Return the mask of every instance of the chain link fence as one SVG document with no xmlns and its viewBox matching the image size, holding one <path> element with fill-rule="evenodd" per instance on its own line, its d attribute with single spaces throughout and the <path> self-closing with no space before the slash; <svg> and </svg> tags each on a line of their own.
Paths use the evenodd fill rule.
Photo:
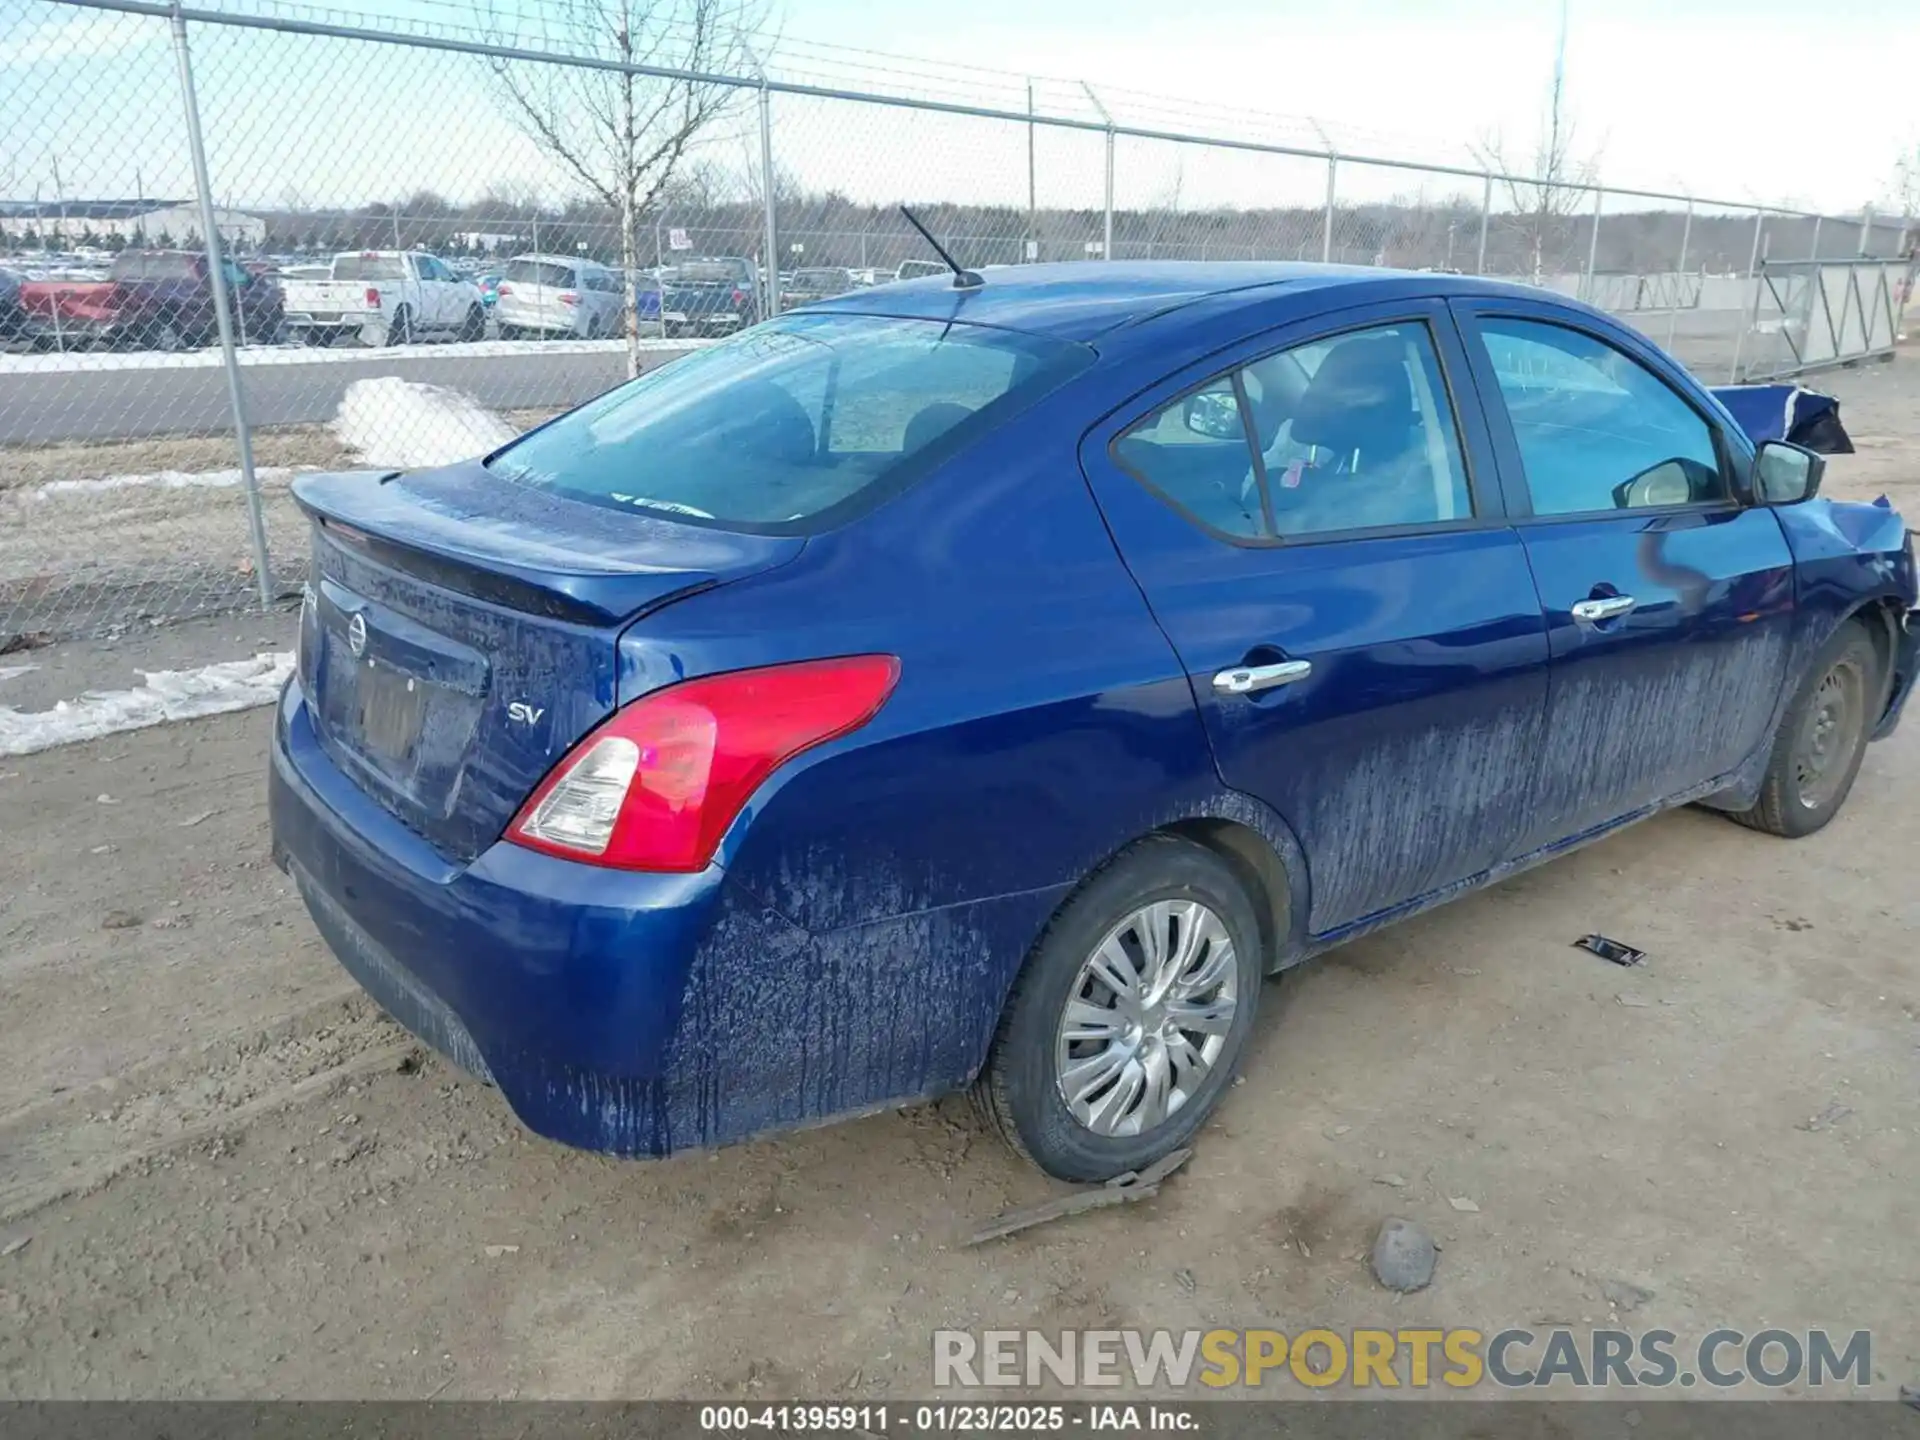
<svg viewBox="0 0 1920 1440">
<path fill-rule="evenodd" d="M 1636 326 L 1710 380 L 1781 374 L 1885 340 L 1884 325 L 1847 320 L 1815 280 L 1785 278 L 1783 264 L 1904 255 L 1916 237 L 1898 216 L 1837 217 L 1397 160 L 1342 137 L 1199 117 L 1174 102 L 1054 81 L 897 70 L 886 93 L 821 52 L 762 67 L 744 40 L 608 26 L 624 0 L 553 0 L 547 29 L 489 20 L 484 0 L 454 23 L 361 23 L 255 0 L 216 13 L 141 0 L 14 0 L 0 18 L 0 450 L 0 647 L 109 632 L 287 599 L 303 582 L 307 534 L 289 488 L 301 470 L 424 466 L 468 457 L 631 376 L 792 305 L 939 265 L 898 209 L 904 202 L 965 265 L 1142 260 L 1318 261 L 1494 275 L 1584 298 Z M 1833 317 L 1830 337 L 1812 346 L 1794 328 Z M 1878 267 L 1856 290 L 1878 304 L 1887 281 Z M 703 61 L 686 71 L 656 63 L 669 54 Z"/>
</svg>

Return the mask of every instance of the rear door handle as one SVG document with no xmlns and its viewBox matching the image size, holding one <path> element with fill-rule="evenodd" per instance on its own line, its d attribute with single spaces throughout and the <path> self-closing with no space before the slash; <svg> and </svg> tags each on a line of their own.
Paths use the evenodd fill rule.
<svg viewBox="0 0 1920 1440">
<path fill-rule="evenodd" d="M 1266 665 L 1238 667 L 1217 672 L 1213 679 L 1215 691 L 1226 694 L 1248 694 L 1293 683 L 1307 678 L 1312 673 L 1311 661 L 1295 660 Z"/>
<path fill-rule="evenodd" d="M 1571 614 L 1578 625 L 1590 628 L 1608 620 L 1620 617 L 1631 611 L 1638 602 L 1631 596 L 1620 595 L 1578 601 L 1571 606 Z"/>
</svg>

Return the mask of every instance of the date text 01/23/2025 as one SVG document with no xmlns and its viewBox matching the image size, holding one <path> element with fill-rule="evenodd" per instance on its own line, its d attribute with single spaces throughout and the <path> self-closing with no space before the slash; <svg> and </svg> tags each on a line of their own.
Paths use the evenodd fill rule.
<svg viewBox="0 0 1920 1440">
<path fill-rule="evenodd" d="M 1197 1432 L 1200 1419 L 1190 1407 L 1133 1404 L 951 1404 L 850 1404 L 702 1405 L 699 1420 L 701 1432 L 725 1436 L 746 1436 L 769 1433 L 924 1434 L 997 1432 L 1016 1435 L 1070 1432 Z"/>
</svg>

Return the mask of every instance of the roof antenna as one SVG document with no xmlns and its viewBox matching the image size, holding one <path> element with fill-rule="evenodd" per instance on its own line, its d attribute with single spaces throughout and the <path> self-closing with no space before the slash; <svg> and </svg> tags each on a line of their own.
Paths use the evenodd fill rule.
<svg viewBox="0 0 1920 1440">
<path fill-rule="evenodd" d="M 906 206 L 900 205 L 899 211 L 920 234 L 954 273 L 953 289 L 965 291 L 983 287 L 984 281 L 979 274 L 962 268 L 919 219 Z"/>
</svg>

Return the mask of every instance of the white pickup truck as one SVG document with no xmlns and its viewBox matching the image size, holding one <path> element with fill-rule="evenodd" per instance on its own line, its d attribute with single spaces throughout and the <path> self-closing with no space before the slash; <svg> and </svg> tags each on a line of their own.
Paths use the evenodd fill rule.
<svg viewBox="0 0 1920 1440">
<path fill-rule="evenodd" d="M 404 345 L 434 333 L 471 341 L 485 338 L 486 313 L 480 291 L 473 282 L 457 277 L 439 258 L 422 252 L 362 251 L 339 253 L 333 258 L 327 278 L 286 277 L 283 287 L 287 330 L 308 344 L 327 345 L 348 334 L 357 334 L 369 345 Z"/>
</svg>

